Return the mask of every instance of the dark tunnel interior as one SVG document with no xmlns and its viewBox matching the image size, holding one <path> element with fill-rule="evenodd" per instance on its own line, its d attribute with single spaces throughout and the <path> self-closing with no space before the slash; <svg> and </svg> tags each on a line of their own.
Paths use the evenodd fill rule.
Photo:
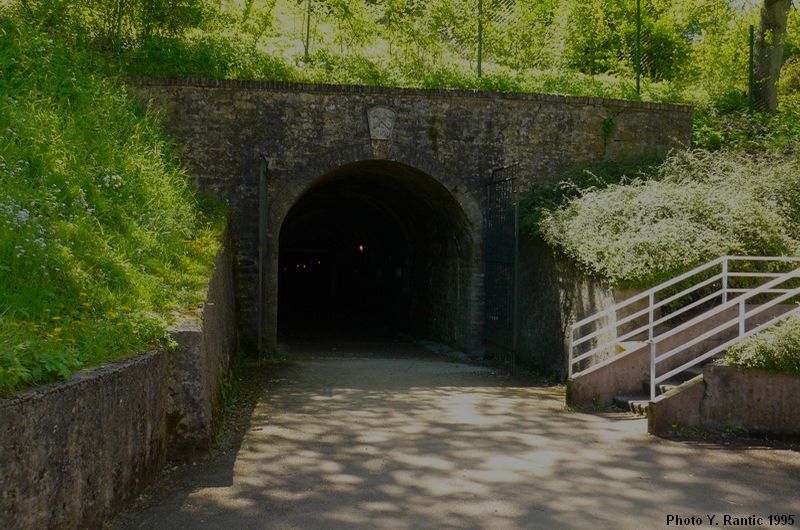
<svg viewBox="0 0 800 530">
<path fill-rule="evenodd" d="M 307 339 L 372 339 L 404 333 L 416 337 L 457 344 L 467 332 L 468 292 L 471 252 L 468 224 L 462 209 L 450 193 L 433 178 L 411 167 L 388 161 L 365 161 L 344 166 L 318 178 L 289 211 L 280 233 L 278 316 L 279 341 Z"/>
</svg>

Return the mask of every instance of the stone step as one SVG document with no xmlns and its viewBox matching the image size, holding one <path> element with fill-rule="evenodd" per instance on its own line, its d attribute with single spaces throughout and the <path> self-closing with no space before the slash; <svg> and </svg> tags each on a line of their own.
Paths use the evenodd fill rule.
<svg viewBox="0 0 800 530">
<path fill-rule="evenodd" d="M 658 396 L 663 394 L 679 386 L 682 382 L 677 381 L 673 380 L 669 380 L 656 386 L 656 395 Z"/>
<path fill-rule="evenodd" d="M 621 409 L 628 410 L 636 414 L 646 416 L 649 404 L 650 382 L 647 380 L 642 383 L 643 394 L 615 396 L 613 400 L 614 405 Z M 661 395 L 679 386 L 685 382 L 697 376 L 702 374 L 702 366 L 695 366 L 688 369 L 672 378 L 661 383 L 656 386 L 656 396 Z"/>
<path fill-rule="evenodd" d="M 696 365 L 657 385 L 656 388 L 656 395 L 660 395 L 697 376 L 702 374 L 703 369 L 702 365 Z M 642 382 L 642 391 L 649 396 L 650 390 L 650 380 L 646 380 Z"/>
<path fill-rule="evenodd" d="M 649 405 L 649 396 L 642 394 L 635 395 L 627 395 L 615 396 L 613 400 L 614 405 L 622 409 L 628 410 L 633 413 L 645 416 L 647 415 L 647 409 Z"/>
</svg>

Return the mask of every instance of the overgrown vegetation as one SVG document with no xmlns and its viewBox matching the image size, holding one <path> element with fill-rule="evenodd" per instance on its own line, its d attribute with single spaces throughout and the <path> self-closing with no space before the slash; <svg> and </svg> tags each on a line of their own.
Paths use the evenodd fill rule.
<svg viewBox="0 0 800 530">
<path fill-rule="evenodd" d="M 636 0 L 610 2 L 599 0 L 483 0 L 480 14 L 478 0 L 371 0 L 355 2 L 346 0 L 163 0 L 101 0 L 13 0 L 14 13 L 61 34 L 79 46 L 104 53 L 106 61 L 123 72 L 144 75 L 188 75 L 212 77 L 338 82 L 389 85 L 485 88 L 490 90 L 543 91 L 635 98 Z M 708 2 L 704 0 L 644 0 L 643 7 L 641 53 L 644 99 L 689 101 L 703 108 L 742 107 L 747 87 L 747 26 L 758 21 L 758 6 L 752 2 Z M 800 42 L 796 11 L 792 12 L 786 44 L 786 55 L 795 54 Z M 483 77 L 476 76 L 478 20 L 481 21 Z"/>
<path fill-rule="evenodd" d="M 683 78 L 670 84 L 684 86 L 682 97 L 696 105 L 694 146 L 672 153 L 664 163 L 629 170 L 613 164 L 571 174 L 556 188 L 533 191 L 527 199 L 522 220 L 527 233 L 540 236 L 590 274 L 620 287 L 646 287 L 722 254 L 796 254 L 800 250 L 797 217 L 800 206 L 796 191 L 800 169 L 798 150 L 800 135 L 800 70 L 799 51 L 800 15 L 791 10 L 784 53 L 787 57 L 778 88 L 780 106 L 777 113 L 747 113 L 747 92 L 735 87 L 745 84 L 736 65 L 744 51 L 735 44 L 741 40 L 748 24 L 756 21 L 757 9 L 744 9 L 736 16 L 705 25 L 701 31 L 704 44 L 690 46 Z M 731 5 L 719 8 L 730 15 Z"/>
<path fill-rule="evenodd" d="M 800 10 L 791 10 L 783 52 L 788 58 L 782 81 L 781 114 L 793 119 L 747 117 L 748 24 L 758 24 L 760 2 L 708 2 L 704 0 L 644 0 L 643 7 L 641 51 L 643 80 L 640 95 L 634 83 L 636 38 L 635 0 L 609 2 L 598 0 L 483 0 L 480 16 L 477 0 L 368 0 L 356 2 L 344 0 L 133 0 L 11 0 L 12 13 L 62 37 L 76 48 L 94 50 L 97 66 L 114 75 L 238 78 L 415 87 L 448 87 L 499 91 L 544 92 L 690 103 L 697 107 L 695 145 L 713 150 L 728 146 L 761 147 L 754 139 L 766 135 L 778 143 L 800 131 L 800 99 L 797 95 L 800 71 Z M 478 19 L 482 20 L 482 76 L 476 75 Z"/>
<path fill-rule="evenodd" d="M 170 312 L 192 306 L 201 300 L 216 250 L 220 223 L 203 213 L 162 133 L 151 117 L 145 116 L 129 101 L 122 86 L 95 73 L 92 54 L 78 51 L 59 40 L 0 12 L 0 393 L 70 374 L 73 370 L 166 344 L 166 321 Z"/>
<path fill-rule="evenodd" d="M 738 366 L 746 368 L 758 368 L 778 372 L 790 373 L 800 375 L 800 317 L 794 316 L 789 318 L 783 323 L 757 334 L 734 345 L 728 349 L 725 358 L 720 362 L 732 366 Z"/>
<path fill-rule="evenodd" d="M 789 151 L 779 155 L 763 154 L 757 158 L 740 151 L 722 151 L 686 150 L 675 152 L 660 166 L 631 180 L 582 190 L 581 194 L 556 210 L 541 212 L 538 225 L 545 240 L 590 273 L 615 285 L 627 287 L 647 287 L 705 261 L 727 254 L 774 255 L 794 255 L 800 252 L 800 160 Z"/>
<path fill-rule="evenodd" d="M 748 114 L 748 25 L 758 23 L 760 2 L 709 2 L 705 0 L 642 0 L 642 92 L 638 95 L 634 80 L 636 49 L 635 0 L 482 0 L 482 75 L 477 75 L 478 0 L 11 0 L 0 4 L 0 364 L 0 391 L 69 374 L 71 370 L 165 341 L 164 315 L 197 299 L 215 249 L 215 228 L 202 213 L 157 126 L 129 103 L 117 80 L 126 76 L 179 76 L 543 92 L 689 103 L 697 107 L 693 149 L 638 169 L 609 165 L 567 175 L 564 185 L 531 193 L 523 220 L 528 231 L 538 233 L 589 272 L 617 285 L 645 285 L 722 253 L 797 253 L 800 239 L 797 148 L 800 131 L 800 10 L 790 11 L 777 114 Z"/>
</svg>

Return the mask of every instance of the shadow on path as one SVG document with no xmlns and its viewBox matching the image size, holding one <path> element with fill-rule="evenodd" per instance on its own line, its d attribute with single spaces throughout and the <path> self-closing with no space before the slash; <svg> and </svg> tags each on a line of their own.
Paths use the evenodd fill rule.
<svg viewBox="0 0 800 530">
<path fill-rule="evenodd" d="M 229 445 L 230 451 L 188 471 L 139 511 L 120 518 L 117 528 L 506 528 L 666 528 L 666 515 L 737 515 L 800 514 L 800 455 L 792 451 L 681 443 L 648 437 L 644 421 L 625 414 L 590 415 L 566 410 L 562 387 L 529 386 L 485 368 L 447 361 L 400 342 L 379 348 L 344 345 L 335 351 L 308 348 L 295 364 L 279 368 L 264 383 L 267 387 L 253 409 L 243 437 Z"/>
</svg>

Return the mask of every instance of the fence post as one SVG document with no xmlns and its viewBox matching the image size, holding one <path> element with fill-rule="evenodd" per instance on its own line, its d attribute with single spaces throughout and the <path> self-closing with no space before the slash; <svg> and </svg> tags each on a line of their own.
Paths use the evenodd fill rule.
<svg viewBox="0 0 800 530">
<path fill-rule="evenodd" d="M 482 74 L 482 51 L 483 29 L 483 0 L 478 0 L 478 25 L 477 48 L 477 75 L 479 79 Z"/>
<path fill-rule="evenodd" d="M 306 5 L 306 28 L 304 46 L 304 61 L 309 62 L 310 33 L 311 4 L 311 0 L 307 0 Z"/>
<path fill-rule="evenodd" d="M 636 41 L 635 45 L 636 79 L 636 92 L 639 96 L 641 92 L 641 0 L 636 0 Z"/>
<path fill-rule="evenodd" d="M 755 38 L 754 25 L 749 25 L 749 64 L 748 81 L 749 85 L 748 94 L 748 110 L 749 114 L 753 114 L 754 108 L 754 44 Z"/>
</svg>

